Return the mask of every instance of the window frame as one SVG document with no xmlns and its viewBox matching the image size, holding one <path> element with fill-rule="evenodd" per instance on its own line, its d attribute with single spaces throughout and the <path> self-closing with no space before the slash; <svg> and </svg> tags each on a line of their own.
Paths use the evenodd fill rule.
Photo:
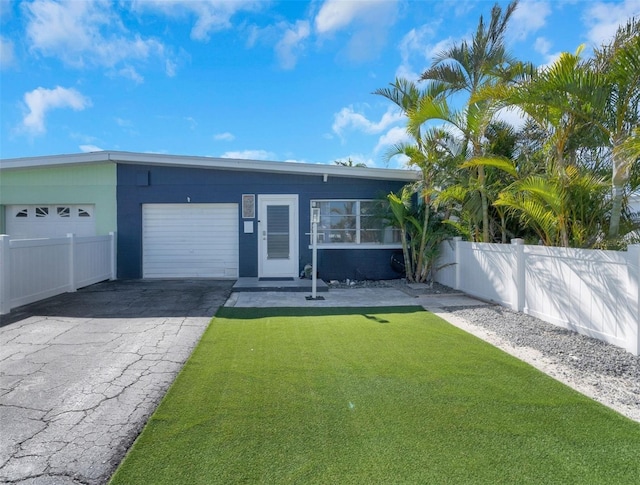
<svg viewBox="0 0 640 485">
<path fill-rule="evenodd" d="M 323 249 L 397 249 L 403 248 L 401 242 L 387 243 L 360 242 L 362 226 L 361 221 L 361 202 L 376 202 L 376 199 L 365 199 L 334 198 L 330 199 L 310 199 L 310 215 L 315 207 L 320 208 L 319 204 L 324 203 L 338 202 L 343 203 L 356 203 L 356 212 L 355 216 L 356 220 L 355 226 L 356 242 L 323 242 L 319 241 L 316 248 Z M 309 221 L 309 249 L 312 248 L 311 234 L 312 230 L 312 225 Z M 389 226 L 382 231 L 389 229 L 393 230 L 392 226 Z"/>
</svg>

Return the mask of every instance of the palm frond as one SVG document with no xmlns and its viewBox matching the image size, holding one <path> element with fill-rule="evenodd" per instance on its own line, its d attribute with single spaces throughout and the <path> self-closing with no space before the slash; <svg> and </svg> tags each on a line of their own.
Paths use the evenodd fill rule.
<svg viewBox="0 0 640 485">
<path fill-rule="evenodd" d="M 459 166 L 462 168 L 477 168 L 478 166 L 482 166 L 496 168 L 505 172 L 515 178 L 518 176 L 516 167 L 512 160 L 506 158 L 500 157 L 481 156 L 471 158 Z"/>
</svg>

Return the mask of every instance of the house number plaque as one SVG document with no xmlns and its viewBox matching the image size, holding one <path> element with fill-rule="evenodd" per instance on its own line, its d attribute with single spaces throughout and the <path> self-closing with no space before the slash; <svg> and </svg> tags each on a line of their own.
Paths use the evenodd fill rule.
<svg viewBox="0 0 640 485">
<path fill-rule="evenodd" d="M 249 218 L 255 218 L 255 194 L 242 194 L 242 217 L 246 219 Z"/>
</svg>

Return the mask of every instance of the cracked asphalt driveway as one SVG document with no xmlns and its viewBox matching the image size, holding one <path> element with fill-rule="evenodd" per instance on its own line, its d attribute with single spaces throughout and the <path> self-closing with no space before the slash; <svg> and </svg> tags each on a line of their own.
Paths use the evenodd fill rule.
<svg viewBox="0 0 640 485">
<path fill-rule="evenodd" d="M 35 485 L 101 484 L 107 481 L 161 399 L 195 346 L 213 315 L 229 296 L 233 282 L 212 280 L 107 281 L 106 282 L 18 309 L 0 319 L 0 482 Z"/>
</svg>

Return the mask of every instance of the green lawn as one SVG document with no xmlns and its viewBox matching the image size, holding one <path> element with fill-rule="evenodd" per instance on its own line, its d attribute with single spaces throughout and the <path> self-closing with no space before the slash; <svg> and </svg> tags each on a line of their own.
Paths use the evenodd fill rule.
<svg viewBox="0 0 640 485">
<path fill-rule="evenodd" d="M 403 308 L 315 309 L 223 309 L 217 314 L 185 367 L 113 478 L 111 484 L 219 484 L 247 483 L 352 484 L 573 483 L 640 484 L 640 425 L 586 398 L 531 367 L 421 309 Z"/>
</svg>

